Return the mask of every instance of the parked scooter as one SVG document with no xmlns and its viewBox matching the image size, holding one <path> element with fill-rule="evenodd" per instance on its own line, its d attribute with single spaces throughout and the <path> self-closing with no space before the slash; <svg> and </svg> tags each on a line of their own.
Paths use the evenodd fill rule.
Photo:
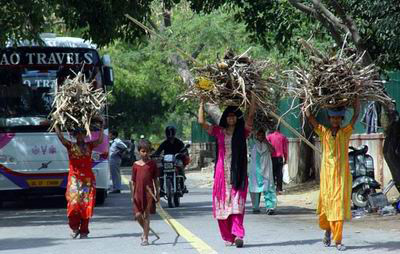
<svg viewBox="0 0 400 254">
<path fill-rule="evenodd" d="M 162 157 L 162 162 L 160 170 L 161 173 L 160 178 L 160 184 L 161 188 L 160 195 L 166 198 L 168 202 L 168 207 L 171 208 L 180 206 L 180 199 L 184 194 L 188 192 L 186 188 L 184 183 L 185 179 L 182 173 L 185 167 L 188 163 L 188 154 L 187 150 L 191 145 L 187 145 L 177 154 L 167 154 Z"/>
<path fill-rule="evenodd" d="M 349 161 L 351 173 L 353 178 L 352 193 L 352 201 L 355 208 L 366 208 L 369 204 L 368 198 L 371 194 L 376 192 L 376 189 L 380 189 L 380 184 L 375 180 L 374 171 L 374 162 L 372 157 L 368 153 L 368 146 L 364 145 L 359 148 L 355 148 L 351 146 L 348 148 L 352 151 L 349 152 Z"/>
</svg>

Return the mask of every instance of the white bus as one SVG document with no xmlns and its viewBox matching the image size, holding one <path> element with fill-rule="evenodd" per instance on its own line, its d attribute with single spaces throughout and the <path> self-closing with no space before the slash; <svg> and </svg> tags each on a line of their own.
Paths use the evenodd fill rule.
<svg viewBox="0 0 400 254">
<path fill-rule="evenodd" d="M 69 165 L 67 151 L 59 141 L 55 133 L 49 131 L 48 115 L 51 111 L 56 85 L 61 84 L 66 77 L 83 70 L 88 81 L 93 80 L 93 85 L 106 91 L 107 87 L 113 84 L 112 70 L 109 56 L 100 57 L 94 45 L 80 38 L 60 37 L 43 37 L 44 44 L 20 43 L 16 46 L 8 46 L 0 50 L 0 204 L 6 200 L 13 200 L 30 195 L 65 195 Z M 105 127 L 105 136 L 103 144 L 94 150 L 92 155 L 93 161 L 93 170 L 96 176 L 97 198 L 97 203 L 103 203 L 107 195 L 109 180 L 108 145 L 108 131 Z M 97 139 L 99 132 L 94 129 L 91 139 Z M 68 139 L 72 139 L 67 132 L 65 134 Z M 107 108 L 104 113 L 106 117 Z"/>
</svg>

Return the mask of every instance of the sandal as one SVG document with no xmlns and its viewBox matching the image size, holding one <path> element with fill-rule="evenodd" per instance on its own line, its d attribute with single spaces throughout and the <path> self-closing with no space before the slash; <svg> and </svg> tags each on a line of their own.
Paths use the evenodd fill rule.
<svg viewBox="0 0 400 254">
<path fill-rule="evenodd" d="M 325 233 L 325 235 L 322 241 L 325 247 L 330 247 L 331 243 L 331 239 L 330 234 L 328 237 Z"/>
<path fill-rule="evenodd" d="M 243 239 L 242 239 L 238 237 L 236 237 L 235 240 L 235 244 L 237 248 L 242 248 L 244 244 L 244 243 Z"/>
<path fill-rule="evenodd" d="M 345 251 L 347 249 L 345 245 L 341 244 L 336 244 L 336 249 L 339 251 Z"/>
</svg>

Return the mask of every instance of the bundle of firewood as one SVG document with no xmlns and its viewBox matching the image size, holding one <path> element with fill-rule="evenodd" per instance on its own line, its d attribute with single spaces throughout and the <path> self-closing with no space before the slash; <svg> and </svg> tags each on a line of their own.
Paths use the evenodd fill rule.
<svg viewBox="0 0 400 254">
<path fill-rule="evenodd" d="M 197 99 L 202 98 L 212 103 L 220 105 L 233 105 L 246 107 L 250 101 L 251 96 L 256 96 L 259 105 L 273 108 L 274 104 L 269 100 L 270 96 L 269 85 L 275 81 L 272 73 L 274 73 L 274 65 L 269 61 L 257 61 L 252 59 L 244 53 L 240 55 L 235 55 L 232 51 L 228 51 L 223 58 L 218 60 L 216 64 L 210 64 L 200 68 L 193 68 L 197 78 L 191 87 L 189 87 L 181 97 L 183 99 Z M 269 71 L 271 75 L 265 73 Z M 269 77 L 264 78 L 266 75 Z"/>
<path fill-rule="evenodd" d="M 72 131 L 80 129 L 84 129 L 88 135 L 92 135 L 90 129 L 94 122 L 100 115 L 106 103 L 106 93 L 104 93 L 102 89 L 94 89 L 91 83 L 87 82 L 83 73 L 79 72 L 76 76 L 72 78 L 68 77 L 61 86 L 57 88 L 53 105 L 53 109 L 50 114 L 50 118 L 53 122 L 51 129 L 53 129 L 55 125 L 59 125 L 63 129 L 67 131 Z"/>
<path fill-rule="evenodd" d="M 366 66 L 362 64 L 363 55 L 358 54 L 347 48 L 343 48 L 336 54 L 333 57 L 322 53 L 305 41 L 301 41 L 303 45 L 307 50 L 311 64 L 309 68 L 302 68 L 298 67 L 293 70 L 289 71 L 291 81 L 288 88 L 289 95 L 295 98 L 300 98 L 304 103 L 310 107 L 321 108 L 331 108 L 343 106 L 348 106 L 353 103 L 357 96 L 360 100 L 369 101 L 376 101 L 384 104 L 391 103 L 392 99 L 385 93 L 384 82 L 379 79 L 379 75 L 377 67 L 373 64 Z"/>
</svg>

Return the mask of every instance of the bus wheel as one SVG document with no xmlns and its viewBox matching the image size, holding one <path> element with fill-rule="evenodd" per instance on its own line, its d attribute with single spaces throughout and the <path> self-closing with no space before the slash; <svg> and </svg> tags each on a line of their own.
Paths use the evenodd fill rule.
<svg viewBox="0 0 400 254">
<path fill-rule="evenodd" d="M 100 205 L 104 204 L 105 200 L 107 196 L 107 190 L 103 189 L 99 189 L 97 190 L 96 191 L 96 205 Z"/>
</svg>

